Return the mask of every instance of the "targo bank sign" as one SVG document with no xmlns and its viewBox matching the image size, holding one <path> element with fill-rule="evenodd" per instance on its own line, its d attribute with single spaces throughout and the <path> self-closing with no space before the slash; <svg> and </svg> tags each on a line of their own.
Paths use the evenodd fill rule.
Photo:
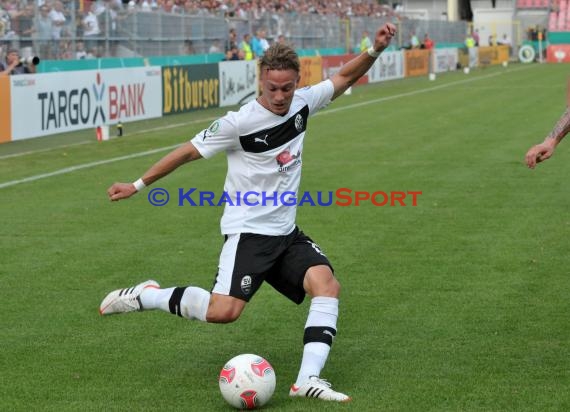
<svg viewBox="0 0 570 412">
<path fill-rule="evenodd" d="M 160 117 L 162 95 L 160 67 L 145 67 L 143 68 L 117 69 L 100 71 L 93 70 L 69 73 L 50 73 L 39 76 L 14 76 L 11 85 L 11 100 L 13 108 L 25 106 L 25 110 L 12 110 L 11 122 L 12 128 L 12 140 L 16 140 L 64 132 L 129 121 Z"/>
</svg>

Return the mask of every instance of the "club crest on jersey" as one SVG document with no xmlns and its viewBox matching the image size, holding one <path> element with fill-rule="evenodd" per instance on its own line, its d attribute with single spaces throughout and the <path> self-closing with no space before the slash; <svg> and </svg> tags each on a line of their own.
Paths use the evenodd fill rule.
<svg viewBox="0 0 570 412">
<path fill-rule="evenodd" d="M 303 118 L 301 114 L 297 114 L 295 118 L 295 127 L 298 132 L 301 132 L 303 129 Z"/>
<path fill-rule="evenodd" d="M 285 172 L 301 164 L 301 153 L 300 149 L 296 154 L 291 154 L 290 150 L 291 149 L 287 148 L 276 156 L 276 160 L 279 167 L 278 172 Z"/>
<path fill-rule="evenodd" d="M 252 280 L 251 276 L 247 275 L 242 278 L 240 286 L 242 291 L 244 295 L 249 295 L 251 292 L 252 284 Z"/>
</svg>

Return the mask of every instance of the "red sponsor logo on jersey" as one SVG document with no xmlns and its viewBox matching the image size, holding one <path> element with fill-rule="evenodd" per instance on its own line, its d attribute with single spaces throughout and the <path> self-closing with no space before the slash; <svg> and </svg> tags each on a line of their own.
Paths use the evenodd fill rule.
<svg viewBox="0 0 570 412">
<path fill-rule="evenodd" d="M 288 147 L 287 149 L 280 153 L 276 156 L 276 160 L 279 166 L 279 172 L 290 170 L 289 169 L 300 164 L 301 162 L 301 153 L 300 149 L 296 154 L 291 154 L 291 153 Z"/>
<path fill-rule="evenodd" d="M 294 160 L 293 156 L 290 154 L 289 150 L 286 150 L 282 152 L 276 157 L 277 163 L 281 166 L 283 166 Z"/>
</svg>

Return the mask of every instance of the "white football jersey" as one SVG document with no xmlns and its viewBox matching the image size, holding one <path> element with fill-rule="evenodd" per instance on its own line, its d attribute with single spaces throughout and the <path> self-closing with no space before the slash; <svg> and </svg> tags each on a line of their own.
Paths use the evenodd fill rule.
<svg viewBox="0 0 570 412">
<path fill-rule="evenodd" d="M 221 230 L 223 234 L 243 233 L 247 232 L 266 235 L 287 235 L 295 228 L 296 205 L 292 205 L 292 196 L 297 197 L 301 174 L 303 145 L 308 117 L 330 103 L 334 92 L 334 86 L 330 80 L 326 80 L 316 85 L 297 90 L 288 113 L 283 116 L 274 114 L 254 100 L 242 106 L 238 112 L 229 112 L 206 129 L 197 134 L 191 141 L 204 158 L 209 158 L 221 151 L 227 152 L 228 170 L 224 187 L 224 194 L 227 198 L 221 222 Z"/>
</svg>

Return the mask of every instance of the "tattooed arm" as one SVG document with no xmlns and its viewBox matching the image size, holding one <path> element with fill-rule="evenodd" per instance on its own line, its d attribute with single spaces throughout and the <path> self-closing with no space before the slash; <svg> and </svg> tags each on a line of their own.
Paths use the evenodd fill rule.
<svg viewBox="0 0 570 412">
<path fill-rule="evenodd" d="M 529 168 L 534 168 L 536 164 L 548 159 L 551 157 L 556 147 L 560 142 L 570 131 L 570 105 L 555 126 L 551 133 L 546 138 L 543 143 L 534 146 L 530 148 L 526 155 L 526 163 Z"/>
</svg>

